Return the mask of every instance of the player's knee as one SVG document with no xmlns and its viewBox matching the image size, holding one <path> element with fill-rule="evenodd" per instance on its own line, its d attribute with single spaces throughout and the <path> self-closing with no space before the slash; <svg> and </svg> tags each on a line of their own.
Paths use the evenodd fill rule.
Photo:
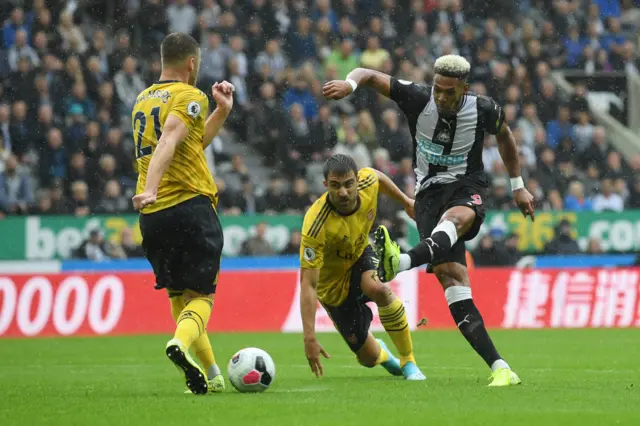
<svg viewBox="0 0 640 426">
<path fill-rule="evenodd" d="M 357 357 L 359 363 L 363 366 L 367 368 L 372 368 L 376 366 L 377 358 L 377 356 L 373 356 L 372 354 L 367 353 L 365 354 L 358 354 Z"/>
<path fill-rule="evenodd" d="M 475 218 L 475 212 L 469 208 L 464 207 L 460 209 L 452 209 L 446 212 L 441 219 L 440 222 L 448 221 L 452 222 L 455 226 L 459 236 L 460 235 L 467 231 L 471 226 Z"/>
<path fill-rule="evenodd" d="M 376 279 L 371 285 L 370 284 L 365 292 L 363 288 L 363 293 L 370 299 L 375 303 L 382 306 L 385 306 L 394 301 L 394 294 L 390 287 L 387 283 L 383 283 Z"/>
</svg>

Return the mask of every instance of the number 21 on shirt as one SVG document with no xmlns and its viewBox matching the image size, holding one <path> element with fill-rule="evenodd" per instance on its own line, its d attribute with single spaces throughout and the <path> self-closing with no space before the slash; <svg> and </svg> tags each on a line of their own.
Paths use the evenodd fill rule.
<svg viewBox="0 0 640 426">
<path fill-rule="evenodd" d="M 147 123 L 147 117 L 143 111 L 139 111 L 135 114 L 133 126 L 135 128 L 138 123 L 138 131 L 134 134 L 134 138 L 136 138 L 136 158 L 138 159 L 152 154 L 153 150 L 153 146 L 142 146 Z M 156 142 L 160 140 L 162 134 L 160 120 L 160 107 L 154 107 L 151 111 L 150 116 L 153 117 Z"/>
</svg>

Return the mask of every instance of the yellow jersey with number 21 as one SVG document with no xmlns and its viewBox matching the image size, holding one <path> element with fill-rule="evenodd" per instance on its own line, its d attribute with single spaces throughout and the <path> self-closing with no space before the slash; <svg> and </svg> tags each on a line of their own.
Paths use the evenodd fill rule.
<svg viewBox="0 0 640 426">
<path fill-rule="evenodd" d="M 139 175 L 137 183 L 136 193 L 140 194 L 144 191 L 149 163 L 153 152 L 161 137 L 164 124 L 169 114 L 173 114 L 185 124 L 189 131 L 185 140 L 177 146 L 173 161 L 162 178 L 157 192 L 157 202 L 142 209 L 142 213 L 147 214 L 169 208 L 200 195 L 209 196 L 213 205 L 217 204 L 217 188 L 205 160 L 203 140 L 205 131 L 205 123 L 209 108 L 208 99 L 202 91 L 190 85 L 177 81 L 160 81 L 146 89 L 138 96 L 132 112 L 132 122 L 136 156 Z"/>
</svg>

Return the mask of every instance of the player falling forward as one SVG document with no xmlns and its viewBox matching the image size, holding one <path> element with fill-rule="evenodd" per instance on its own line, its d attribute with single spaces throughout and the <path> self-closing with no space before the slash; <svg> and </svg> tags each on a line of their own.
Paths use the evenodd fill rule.
<svg viewBox="0 0 640 426">
<path fill-rule="evenodd" d="M 197 42 L 189 35 L 182 33 L 171 33 L 164 39 L 161 46 L 162 72 L 159 81 L 143 91 L 137 98 L 132 114 L 137 162 L 139 173 L 136 194 L 133 198 L 134 207 L 141 212 L 140 225 L 143 238 L 142 246 L 156 277 L 156 289 L 166 289 L 169 295 L 172 315 L 177 324 L 175 335 L 166 345 L 166 354 L 184 376 L 188 389 L 195 394 L 205 394 L 210 391 L 217 392 L 224 390 L 225 383 L 215 359 L 206 329 L 211 314 L 223 247 L 222 229 L 215 208 L 217 201 L 217 189 L 205 160 L 204 149 L 216 135 L 232 109 L 232 85 L 226 82 L 212 86 L 212 93 L 217 105 L 216 110 L 206 119 L 209 106 L 207 96 L 195 87 L 200 63 L 200 50 Z M 189 349 L 194 351 L 204 370 L 190 357 Z"/>
<path fill-rule="evenodd" d="M 301 255 L 301 311 L 304 335 L 305 353 L 312 371 L 318 376 L 324 375 L 320 356 L 329 357 L 316 338 L 315 321 L 318 299 L 331 318 L 335 326 L 362 365 L 371 368 L 380 364 L 391 374 L 404 377 L 408 380 L 426 380 L 415 361 L 410 331 L 403 305 L 387 284 L 382 283 L 377 277 L 376 270 L 378 262 L 368 238 L 377 210 L 377 198 L 379 189 L 403 205 L 409 214 L 413 215 L 413 200 L 405 196 L 387 176 L 368 167 L 358 172 L 354 159 L 345 155 L 334 155 L 325 162 L 324 175 L 327 192 L 316 201 L 305 215 L 302 232 Z M 378 305 L 380 319 L 400 355 L 400 360 L 393 356 L 382 340 L 376 340 L 369 331 L 373 315 L 366 302 L 373 301 Z"/>
<path fill-rule="evenodd" d="M 376 230 L 376 248 L 381 258 L 379 273 L 383 281 L 390 281 L 401 271 L 428 264 L 427 272 L 434 272 L 444 290 L 451 314 L 460 331 L 475 350 L 492 369 L 492 380 L 489 386 L 507 386 L 521 383 L 519 377 L 500 356 L 488 334 L 481 315 L 473 302 L 465 258 L 465 242 L 477 236 L 485 216 L 484 200 L 488 183 L 482 160 L 482 151 L 485 132 L 496 136 L 500 153 L 510 175 L 514 199 L 524 215 L 534 220 L 533 196 L 524 188 L 515 140 L 505 120 L 503 109 L 490 98 L 469 92 L 467 80 L 471 67 L 465 58 L 455 55 L 448 55 L 436 59 L 433 87 L 420 86 L 376 71 L 358 68 L 349 73 L 345 81 L 332 81 L 325 84 L 323 92 L 328 99 L 340 99 L 350 95 L 359 85 L 368 86 L 395 101 L 406 116 L 414 144 L 413 164 L 417 177 L 415 209 L 415 217 L 422 242 L 405 254 L 401 254 L 398 245 L 390 240 L 387 230 L 382 226 Z"/>
</svg>

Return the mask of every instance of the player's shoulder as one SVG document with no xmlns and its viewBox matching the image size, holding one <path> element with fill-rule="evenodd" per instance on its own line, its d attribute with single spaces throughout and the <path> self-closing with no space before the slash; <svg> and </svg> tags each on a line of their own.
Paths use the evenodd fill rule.
<svg viewBox="0 0 640 426">
<path fill-rule="evenodd" d="M 500 108 L 499 104 L 491 97 L 486 95 L 480 95 L 473 92 L 469 92 L 467 96 L 472 96 L 476 98 L 476 102 L 479 109 L 485 111 L 489 111 Z"/>
<path fill-rule="evenodd" d="M 185 99 L 186 98 L 191 98 L 194 100 L 199 100 L 208 98 L 200 89 L 191 85 L 184 83 L 180 82 L 168 86 L 172 94 L 177 98 Z"/>
<path fill-rule="evenodd" d="M 378 177 L 376 171 L 372 168 L 367 167 L 359 170 L 358 175 L 358 190 L 362 190 L 367 188 L 373 185 L 378 182 Z"/>
<path fill-rule="evenodd" d="M 391 76 L 391 88 L 394 89 L 403 88 L 419 92 L 430 95 L 432 91 L 432 86 L 424 84 L 420 84 L 409 80 L 399 79 Z"/>
<path fill-rule="evenodd" d="M 302 232 L 303 235 L 308 237 L 317 238 L 320 234 L 332 210 L 331 204 L 327 201 L 327 193 L 325 193 L 314 202 L 305 214 Z"/>
</svg>

